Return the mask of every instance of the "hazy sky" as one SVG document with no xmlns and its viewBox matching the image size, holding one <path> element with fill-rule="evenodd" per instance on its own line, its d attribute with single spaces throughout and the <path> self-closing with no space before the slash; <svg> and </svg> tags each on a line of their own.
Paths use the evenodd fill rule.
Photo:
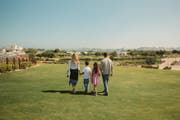
<svg viewBox="0 0 180 120">
<path fill-rule="evenodd" d="M 0 47 L 4 47 L 13 44 L 21 45 L 24 47 L 47 48 L 82 48 L 86 47 L 91 48 L 127 48 L 148 47 L 152 46 L 159 47 L 176 47 L 180 46 L 180 0 L 0 0 Z"/>
</svg>

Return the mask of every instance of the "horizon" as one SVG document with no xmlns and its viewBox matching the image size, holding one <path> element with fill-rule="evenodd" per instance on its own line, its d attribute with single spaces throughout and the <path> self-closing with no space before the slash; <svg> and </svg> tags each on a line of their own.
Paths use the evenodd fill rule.
<svg viewBox="0 0 180 120">
<path fill-rule="evenodd" d="M 24 49 L 37 49 L 52 50 L 58 49 L 63 50 L 78 50 L 76 51 L 86 49 L 87 51 L 87 49 L 91 50 L 95 49 L 95 50 L 99 49 L 100 50 L 136 50 L 140 49 L 151 50 L 180 50 L 180 46 L 176 47 L 161 47 L 163 46 L 155 47 L 156 46 L 147 47 L 143 46 L 135 48 L 89 48 L 91 47 L 87 48 L 89 47 L 74 48 L 59 48 L 61 47 L 53 48 L 42 48 L 38 47 L 40 48 L 30 47 L 25 47 L 22 45 L 14 44 L 12 44 L 4 47 L 0 47 L 0 49 L 7 49 L 11 47 L 11 46 L 15 46 L 22 47 Z"/>
<path fill-rule="evenodd" d="M 0 48 L 16 44 L 25 48 L 38 48 L 47 49 L 58 48 L 67 49 L 90 48 L 113 49 L 119 49 L 123 48 L 128 49 L 134 49 L 142 47 L 153 47 L 176 48 L 180 47 L 180 1 L 176 0 L 151 0 L 147 1 L 141 0 L 133 1 L 135 0 L 114 0 L 110 1 L 106 0 L 101 1 L 93 0 L 75 0 L 64 1 L 54 0 L 38 0 L 40 1 L 32 0 L 6 0 L 4 1 L 0 1 Z"/>
</svg>

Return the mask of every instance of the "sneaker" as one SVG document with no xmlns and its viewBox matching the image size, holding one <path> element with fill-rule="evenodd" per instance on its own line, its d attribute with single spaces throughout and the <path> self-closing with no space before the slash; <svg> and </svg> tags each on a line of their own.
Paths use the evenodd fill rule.
<svg viewBox="0 0 180 120">
<path fill-rule="evenodd" d="M 108 93 L 105 93 L 104 96 L 108 96 Z"/>
<path fill-rule="evenodd" d="M 84 93 L 85 95 L 89 94 L 88 91 L 85 91 Z"/>
<path fill-rule="evenodd" d="M 75 94 L 77 92 L 74 90 L 72 90 L 72 93 Z"/>
<path fill-rule="evenodd" d="M 100 92 L 103 93 L 106 91 L 104 90 L 102 91 Z"/>
</svg>

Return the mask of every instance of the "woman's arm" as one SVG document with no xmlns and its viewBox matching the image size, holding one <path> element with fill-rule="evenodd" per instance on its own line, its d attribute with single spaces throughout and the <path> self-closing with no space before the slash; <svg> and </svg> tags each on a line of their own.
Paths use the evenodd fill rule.
<svg viewBox="0 0 180 120">
<path fill-rule="evenodd" d="M 67 77 L 71 76 L 70 75 L 70 71 L 71 63 L 71 59 L 70 61 L 69 59 L 68 64 Z"/>
</svg>

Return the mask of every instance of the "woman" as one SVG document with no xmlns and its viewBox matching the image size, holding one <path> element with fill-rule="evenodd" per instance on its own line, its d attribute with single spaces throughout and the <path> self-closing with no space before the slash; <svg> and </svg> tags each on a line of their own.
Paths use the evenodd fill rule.
<svg viewBox="0 0 180 120">
<path fill-rule="evenodd" d="M 68 73 L 67 77 L 71 76 L 70 77 L 69 84 L 72 84 L 72 93 L 73 93 L 77 92 L 75 90 L 76 85 L 78 81 L 78 75 L 80 72 L 80 64 L 77 53 L 75 53 L 72 55 L 72 59 L 68 62 Z"/>
</svg>

